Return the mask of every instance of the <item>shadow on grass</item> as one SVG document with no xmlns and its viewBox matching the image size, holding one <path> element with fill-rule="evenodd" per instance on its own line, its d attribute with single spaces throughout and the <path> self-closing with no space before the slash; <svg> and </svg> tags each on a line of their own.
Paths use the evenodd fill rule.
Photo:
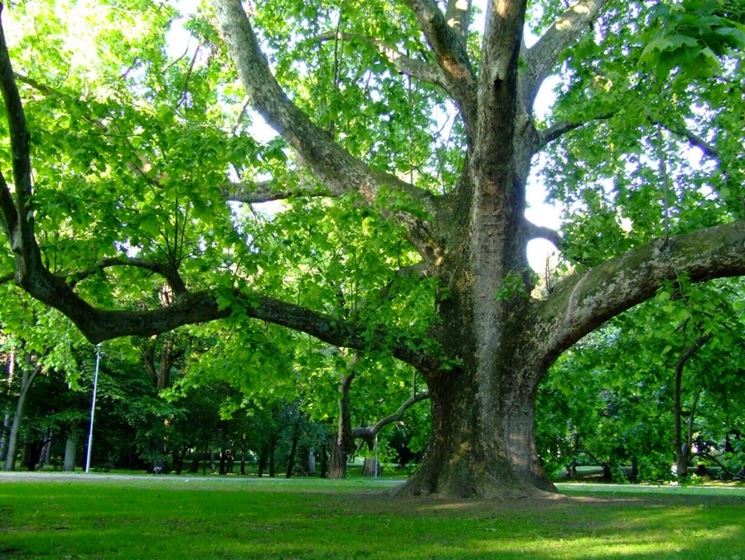
<svg viewBox="0 0 745 560">
<path fill-rule="evenodd" d="M 727 559 L 742 558 L 741 545 L 745 536 L 745 500 L 741 497 L 708 497 L 626 492 L 621 496 L 595 493 L 502 503 L 431 498 L 395 499 L 376 493 L 381 487 L 340 484 L 256 485 L 193 484 L 149 481 L 49 482 L 38 480 L 22 483 L 0 483 L 0 558 L 19 559 L 100 558 L 109 559 L 233 559 L 357 559 L 448 560 L 529 558 L 533 559 L 668 558 Z"/>
</svg>

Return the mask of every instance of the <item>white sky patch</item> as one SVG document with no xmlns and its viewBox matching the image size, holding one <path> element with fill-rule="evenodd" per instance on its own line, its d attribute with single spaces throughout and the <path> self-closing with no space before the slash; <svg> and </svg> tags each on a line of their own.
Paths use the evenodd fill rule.
<svg viewBox="0 0 745 560">
<path fill-rule="evenodd" d="M 539 175 L 536 168 L 540 160 L 536 157 L 534 161 L 534 169 L 529 178 L 527 188 L 527 208 L 525 214 L 526 218 L 535 224 L 557 230 L 561 228 L 561 221 L 562 207 L 557 204 L 550 204 L 546 202 L 547 192 L 544 186 L 539 180 Z M 561 78 L 557 75 L 547 77 L 539 90 L 534 105 L 534 115 L 537 120 L 544 121 L 550 114 L 556 99 L 555 89 Z M 557 254 L 557 248 L 549 241 L 542 239 L 535 239 L 528 243 L 527 252 L 529 264 L 535 272 L 544 273 L 547 259 Z M 531 36 L 531 42 L 535 42 L 536 38 Z"/>
</svg>

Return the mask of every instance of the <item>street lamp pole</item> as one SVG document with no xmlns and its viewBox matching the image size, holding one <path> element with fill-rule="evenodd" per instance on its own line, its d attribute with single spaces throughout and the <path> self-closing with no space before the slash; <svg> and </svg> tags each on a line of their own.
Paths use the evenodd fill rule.
<svg viewBox="0 0 745 560">
<path fill-rule="evenodd" d="M 91 458 L 94 420 L 96 400 L 97 396 L 97 386 L 100 362 L 101 350 L 101 346 L 99 343 L 96 347 L 96 360 L 94 376 L 93 390 L 91 407 L 87 451 L 85 473 L 89 473 Z"/>
</svg>

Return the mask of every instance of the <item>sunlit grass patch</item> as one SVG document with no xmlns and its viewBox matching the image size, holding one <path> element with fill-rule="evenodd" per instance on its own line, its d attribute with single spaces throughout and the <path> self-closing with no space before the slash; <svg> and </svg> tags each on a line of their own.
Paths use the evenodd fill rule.
<svg viewBox="0 0 745 560">
<path fill-rule="evenodd" d="M 745 539 L 745 497 L 741 490 L 725 495 L 689 495 L 662 488 L 653 493 L 626 487 L 613 496 L 608 488 L 572 487 L 567 490 L 578 497 L 506 503 L 435 499 L 392 499 L 384 493 L 391 484 L 369 481 L 278 480 L 274 481 L 193 479 L 170 477 L 118 480 L 93 480 L 74 477 L 57 482 L 39 478 L 20 482 L 0 476 L 0 558 L 19 559 L 99 558 L 126 559 L 214 558 L 341 559 L 387 558 L 408 560 L 518 558 L 544 559 L 643 558 L 743 559 L 742 543 Z"/>
</svg>

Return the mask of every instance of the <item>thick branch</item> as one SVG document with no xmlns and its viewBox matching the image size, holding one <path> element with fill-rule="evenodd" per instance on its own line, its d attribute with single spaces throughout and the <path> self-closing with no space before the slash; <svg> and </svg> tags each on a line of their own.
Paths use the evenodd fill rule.
<svg viewBox="0 0 745 560">
<path fill-rule="evenodd" d="M 608 0 L 579 0 L 572 4 L 525 54 L 526 69 L 522 76 L 521 93 L 524 105 L 527 109 L 532 106 L 539 88 L 555 67 L 562 52 L 574 43 L 585 33 L 591 30 L 592 23 L 598 16 Z"/>
<path fill-rule="evenodd" d="M 64 280 L 51 276 L 24 287 L 31 295 L 69 317 L 89 340 L 94 343 L 123 336 L 150 336 L 173 330 L 182 325 L 203 323 L 228 317 L 233 313 L 242 313 L 247 316 L 309 334 L 331 345 L 366 350 L 374 349 L 383 350 L 423 371 L 433 371 L 439 367 L 437 358 L 413 349 L 422 346 L 422 341 L 412 340 L 403 333 L 395 333 L 381 326 L 370 333 L 369 326 L 350 321 L 343 321 L 331 316 L 273 298 L 256 294 L 232 293 L 233 307 L 226 307 L 218 302 L 218 296 L 208 291 L 181 294 L 171 306 L 145 311 L 115 311 L 98 309 L 93 307 L 74 293 Z"/>
<path fill-rule="evenodd" d="M 745 275 L 745 220 L 672 237 L 631 251 L 560 283 L 548 299 L 536 304 L 535 327 L 529 330 L 528 338 L 540 346 L 539 352 L 547 366 L 563 351 L 608 319 L 653 296 L 666 280 L 673 280 L 683 275 L 695 282 L 721 277 Z"/>
<path fill-rule="evenodd" d="M 375 437 L 386 426 L 401 419 L 406 411 L 413 405 L 423 400 L 430 398 L 429 392 L 424 392 L 413 395 L 408 399 L 393 413 L 379 420 L 374 425 L 370 426 L 356 427 L 352 429 L 352 437 L 365 440 L 369 447 L 373 447 Z"/>
<path fill-rule="evenodd" d="M 291 101 L 278 83 L 270 70 L 266 59 L 260 49 L 255 34 L 239 0 L 215 0 L 218 23 L 230 54 L 253 106 L 274 129 L 278 131 L 301 156 L 304 162 L 327 186 L 332 194 L 341 194 L 355 190 L 369 203 L 373 204 L 386 189 L 392 189 L 404 193 L 423 206 L 430 215 L 434 215 L 434 197 L 430 193 L 410 185 L 390 174 L 374 171 L 340 146 L 323 130 L 317 126 Z M 426 230 L 419 222 L 403 211 L 394 215 L 407 229 L 413 243 L 430 240 L 421 238 Z"/>
<path fill-rule="evenodd" d="M 476 121 L 477 99 L 475 74 L 471 66 L 466 47 L 464 36 L 457 29 L 457 25 L 453 26 L 449 25 L 448 21 L 434 0 L 407 0 L 407 4 L 413 12 L 438 63 L 445 75 L 447 90 L 454 99 L 461 112 L 467 134 L 471 137 Z"/>
<path fill-rule="evenodd" d="M 557 249 L 561 250 L 563 245 L 563 240 L 560 233 L 556 230 L 543 226 L 539 226 L 526 219 L 525 221 L 527 233 L 529 239 L 535 239 L 539 238 L 548 240 L 555 245 Z"/>
<path fill-rule="evenodd" d="M 10 60 L 3 27 L 0 23 L 0 85 L 6 109 L 11 141 L 13 176 L 15 192 L 15 203 L 4 178 L 0 176 L 0 200 L 6 225 L 13 249 L 22 261 L 32 260 L 36 262 L 24 262 L 25 266 L 33 266 L 39 262 L 39 254 L 33 234 L 33 219 L 29 206 L 32 193 L 31 165 L 29 151 L 30 134 L 27 128 L 25 116 Z M 0 3 L 0 15 L 3 7 Z"/>
</svg>

